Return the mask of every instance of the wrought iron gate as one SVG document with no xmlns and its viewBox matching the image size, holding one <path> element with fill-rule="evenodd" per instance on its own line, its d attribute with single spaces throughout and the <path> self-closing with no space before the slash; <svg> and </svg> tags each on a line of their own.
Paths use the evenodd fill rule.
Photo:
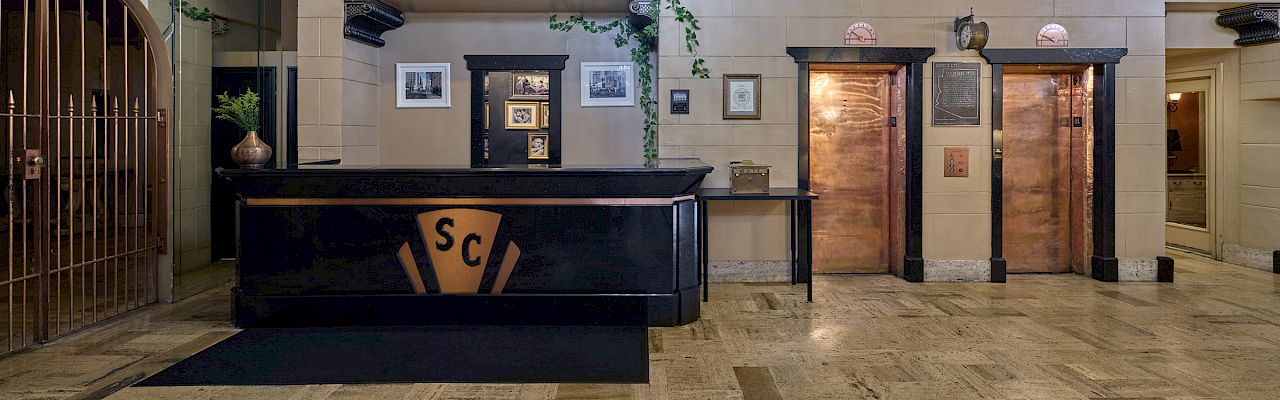
<svg viewBox="0 0 1280 400">
<path fill-rule="evenodd" d="M 168 62 L 152 46 L 163 45 L 146 10 L 135 0 L 0 0 L 0 53 L 4 56 L 0 124 L 5 169 L 2 186 L 6 199 L 0 220 L 0 256 L 4 261 L 0 281 L 0 353 L 12 352 L 157 301 L 157 256 L 163 251 L 166 217 L 168 152 L 165 116 Z"/>
</svg>

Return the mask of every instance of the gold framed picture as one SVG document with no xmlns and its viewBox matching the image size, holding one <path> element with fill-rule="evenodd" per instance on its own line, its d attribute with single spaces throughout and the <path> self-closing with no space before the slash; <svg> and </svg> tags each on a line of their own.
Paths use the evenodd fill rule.
<svg viewBox="0 0 1280 400">
<path fill-rule="evenodd" d="M 723 79 L 723 90 L 722 119 L 761 119 L 761 92 L 762 80 L 760 74 L 724 74 Z"/>
<path fill-rule="evenodd" d="M 527 149 L 528 159 L 535 160 L 544 160 L 549 159 L 549 133 L 541 132 L 529 133 L 527 136 Z"/>
<path fill-rule="evenodd" d="M 505 129 L 510 130 L 525 130 L 538 129 L 538 124 L 539 102 L 505 101 Z"/>
<path fill-rule="evenodd" d="M 483 130 L 490 130 L 490 103 L 486 100 L 483 107 Z"/>
<path fill-rule="evenodd" d="M 541 102 L 539 108 L 540 110 L 539 127 L 545 129 L 550 128 L 550 122 L 549 118 L 550 110 L 550 102 Z"/>
</svg>

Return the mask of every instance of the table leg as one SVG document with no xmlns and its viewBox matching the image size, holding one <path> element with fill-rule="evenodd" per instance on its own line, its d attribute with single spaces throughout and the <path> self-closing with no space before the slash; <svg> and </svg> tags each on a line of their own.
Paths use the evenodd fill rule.
<svg viewBox="0 0 1280 400">
<path fill-rule="evenodd" d="M 789 206 L 789 237 L 790 249 L 789 253 L 791 284 L 794 285 L 799 281 L 798 277 L 799 271 L 796 242 L 797 214 L 797 208 L 796 199 L 788 200 Z"/>
<path fill-rule="evenodd" d="M 707 200 L 700 200 L 699 215 L 699 228 L 701 232 L 700 236 L 701 240 L 700 246 L 702 274 L 703 302 L 709 301 L 709 270 L 708 227 L 707 225 L 709 212 Z"/>
<path fill-rule="evenodd" d="M 805 271 L 805 277 L 807 280 L 807 298 L 809 302 L 813 301 L 813 252 L 812 221 L 811 200 L 804 200 L 800 211 L 801 217 L 801 227 L 804 237 L 804 243 L 805 257 L 803 262 Z"/>
</svg>

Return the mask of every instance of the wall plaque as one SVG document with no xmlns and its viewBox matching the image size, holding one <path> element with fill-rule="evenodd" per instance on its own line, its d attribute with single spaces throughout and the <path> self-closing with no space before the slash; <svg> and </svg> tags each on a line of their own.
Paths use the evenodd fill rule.
<svg viewBox="0 0 1280 400">
<path fill-rule="evenodd" d="M 934 62 L 933 67 L 933 115 L 932 124 L 936 126 L 975 126 L 980 124 L 980 63 L 948 62 Z"/>
</svg>

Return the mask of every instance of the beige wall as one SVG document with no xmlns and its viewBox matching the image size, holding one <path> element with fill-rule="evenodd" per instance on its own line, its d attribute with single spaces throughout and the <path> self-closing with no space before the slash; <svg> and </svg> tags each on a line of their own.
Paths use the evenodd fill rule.
<svg viewBox="0 0 1280 400">
<path fill-rule="evenodd" d="M 379 50 L 378 85 L 376 95 L 378 142 L 381 162 L 385 164 L 467 164 L 470 160 L 470 75 L 463 56 L 474 54 L 570 54 L 562 78 L 562 141 L 563 162 L 580 164 L 639 163 L 643 161 L 643 115 L 638 107 L 580 107 L 579 64 L 584 61 L 630 61 L 629 48 L 616 48 L 611 38 L 578 30 L 570 33 L 554 32 L 548 28 L 549 15 L 537 13 L 469 14 L 408 14 L 405 26 L 384 34 L 387 45 Z M 446 62 L 451 64 L 451 108 L 396 108 L 395 63 Z M 605 22 L 621 16 L 595 15 L 598 20 Z"/>
<path fill-rule="evenodd" d="M 378 49 L 346 40 L 343 35 L 344 13 L 343 2 L 335 0 L 308 0 L 298 2 L 298 146 L 299 162 L 340 159 L 345 163 L 361 164 L 376 163 L 379 158 L 377 123 L 378 107 L 375 101 L 344 101 L 344 99 L 373 99 L 377 97 Z"/>
<path fill-rule="evenodd" d="M 746 158 L 773 165 L 773 187 L 796 186 L 796 66 L 784 49 L 789 46 L 842 46 L 844 28 L 860 20 L 875 26 L 881 47 L 932 47 L 938 49 L 931 61 L 984 62 L 975 51 L 957 51 L 951 31 L 952 20 L 973 8 L 979 20 L 989 22 L 993 34 L 987 48 L 1032 47 L 1038 27 L 1054 21 L 1070 30 L 1072 47 L 1126 47 L 1130 51 L 1118 68 L 1117 95 L 1117 256 L 1122 259 L 1150 260 L 1163 253 L 1164 89 L 1165 10 L 1163 1 L 1065 0 L 982 0 L 974 1 L 828 0 L 822 1 L 704 0 L 687 4 L 702 22 L 700 53 L 714 73 L 711 79 L 688 78 L 689 53 L 680 46 L 681 33 L 671 15 L 663 15 L 660 51 L 660 136 L 662 157 L 697 156 L 718 168 L 705 184 L 710 187 L 727 187 L 727 161 Z M 990 68 L 983 65 L 982 127 L 924 127 L 924 258 L 932 260 L 982 260 L 990 257 L 990 185 L 989 164 L 990 144 Z M 712 208 L 712 260 L 785 260 L 785 208 L 726 203 Z M 764 76 L 763 118 L 758 121 L 724 120 L 720 119 L 722 73 L 758 73 Z M 970 178 L 942 178 L 942 147 L 967 146 L 972 152 Z M 669 115 L 665 93 L 674 88 L 691 89 L 692 114 Z M 931 66 L 926 66 L 925 104 L 929 104 Z M 925 107 L 925 121 L 930 121 L 929 107 Z"/>
</svg>

